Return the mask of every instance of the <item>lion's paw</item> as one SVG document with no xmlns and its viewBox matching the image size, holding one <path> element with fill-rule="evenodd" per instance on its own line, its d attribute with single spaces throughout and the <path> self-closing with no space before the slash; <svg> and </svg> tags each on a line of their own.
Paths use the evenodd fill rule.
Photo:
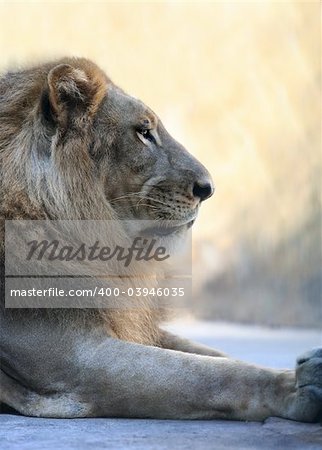
<svg viewBox="0 0 322 450">
<path fill-rule="evenodd" d="M 322 420 L 322 348 L 318 348 L 307 352 L 299 357 L 297 360 L 296 369 L 296 411 L 299 415 L 299 420 L 309 421 L 309 422 Z"/>
</svg>

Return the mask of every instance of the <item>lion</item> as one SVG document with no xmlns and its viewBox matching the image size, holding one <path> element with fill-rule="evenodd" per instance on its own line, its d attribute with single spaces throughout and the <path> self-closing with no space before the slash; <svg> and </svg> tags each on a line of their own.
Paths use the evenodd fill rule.
<svg viewBox="0 0 322 450">
<path fill-rule="evenodd" d="M 64 58 L 53 62 L 6 73 L 0 80 L 1 237 L 0 241 L 1 279 L 1 377 L 0 402 L 24 415 L 57 418 L 112 417 L 172 419 L 221 419 L 261 421 L 272 416 L 307 422 L 319 421 L 322 415 L 322 349 L 311 350 L 298 358 L 295 370 L 275 370 L 232 359 L 223 353 L 172 334 L 162 329 L 163 315 L 147 301 L 136 308 L 126 309 L 83 308 L 71 309 L 17 309 L 5 307 L 4 221 L 29 220 L 43 221 L 66 220 L 118 220 L 145 219 L 160 220 L 175 219 L 179 224 L 172 233 L 185 235 L 196 218 L 200 204 L 213 194 L 213 183 L 207 170 L 177 142 L 171 137 L 156 114 L 140 101 L 128 95 L 113 83 L 97 65 L 85 58 Z"/>
</svg>

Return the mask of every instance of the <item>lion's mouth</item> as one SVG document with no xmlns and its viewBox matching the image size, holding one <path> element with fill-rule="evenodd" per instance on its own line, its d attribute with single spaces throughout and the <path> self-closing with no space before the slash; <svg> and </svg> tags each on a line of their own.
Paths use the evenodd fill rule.
<svg viewBox="0 0 322 450">
<path fill-rule="evenodd" d="M 171 225 L 168 223 L 158 224 L 151 227 L 148 227 L 143 230 L 142 231 L 142 235 L 145 237 L 163 237 L 178 233 L 191 228 L 194 223 L 196 218 L 193 218 L 193 219 L 187 222 L 181 223 L 175 225 Z"/>
<path fill-rule="evenodd" d="M 189 222 L 188 221 L 187 228 L 188 229 L 190 229 L 193 225 L 196 219 L 195 217 L 194 219 Z"/>
</svg>

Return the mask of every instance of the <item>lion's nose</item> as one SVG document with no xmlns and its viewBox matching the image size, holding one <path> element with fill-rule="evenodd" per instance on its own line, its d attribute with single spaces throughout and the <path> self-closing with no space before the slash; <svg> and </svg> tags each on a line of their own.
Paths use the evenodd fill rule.
<svg viewBox="0 0 322 450">
<path fill-rule="evenodd" d="M 202 180 L 204 181 L 199 180 L 201 181 L 195 181 L 192 192 L 194 197 L 199 198 L 201 202 L 207 199 L 213 195 L 214 191 L 214 187 L 212 183 L 208 181 Z"/>
</svg>

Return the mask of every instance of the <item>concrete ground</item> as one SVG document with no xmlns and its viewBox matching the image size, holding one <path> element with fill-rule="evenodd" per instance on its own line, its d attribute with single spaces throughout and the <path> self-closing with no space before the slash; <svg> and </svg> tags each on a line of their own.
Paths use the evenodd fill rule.
<svg viewBox="0 0 322 450">
<path fill-rule="evenodd" d="M 177 421 L 110 419 L 43 419 L 29 418 L 11 414 L 1 414 L 0 419 L 0 450 L 95 449 L 107 448 L 111 450 L 127 449 L 132 450 L 173 450 L 177 449 L 198 450 L 222 449 L 301 450 L 322 449 L 322 427 L 317 424 L 305 424 L 274 418 L 268 419 L 264 424 L 221 421 Z M 177 322 L 168 328 L 200 342 L 219 348 L 234 357 L 259 364 L 278 368 L 293 367 L 296 356 L 303 351 L 322 344 L 322 334 L 316 331 L 294 330 L 274 330 L 252 327 L 197 322 L 185 323 Z"/>
</svg>

